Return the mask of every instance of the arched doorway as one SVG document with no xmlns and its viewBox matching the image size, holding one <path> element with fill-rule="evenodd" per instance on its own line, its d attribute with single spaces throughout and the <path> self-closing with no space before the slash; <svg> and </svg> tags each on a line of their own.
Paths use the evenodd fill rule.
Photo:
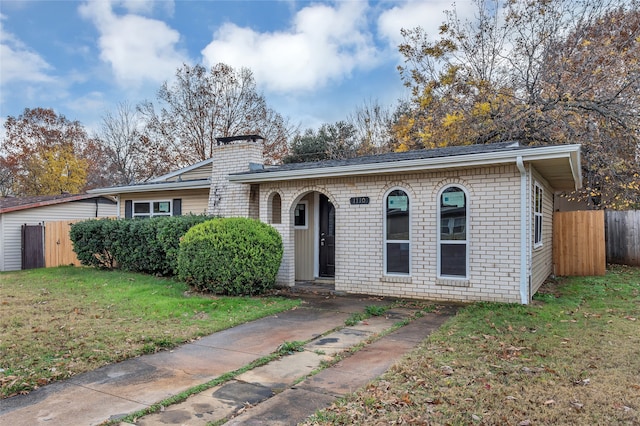
<svg viewBox="0 0 640 426">
<path fill-rule="evenodd" d="M 336 242 L 336 209 L 329 196 L 317 190 L 313 190 L 303 193 L 297 197 L 291 208 L 294 237 L 295 280 L 299 282 L 308 282 L 323 279 L 333 280 L 335 276 Z"/>
</svg>

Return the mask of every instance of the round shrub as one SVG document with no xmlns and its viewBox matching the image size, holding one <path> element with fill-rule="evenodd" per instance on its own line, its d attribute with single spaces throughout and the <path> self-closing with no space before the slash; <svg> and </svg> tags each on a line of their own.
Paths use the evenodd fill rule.
<svg viewBox="0 0 640 426">
<path fill-rule="evenodd" d="M 262 293 L 274 285 L 282 257 L 283 249 L 281 236 L 274 228 L 257 220 L 242 218 L 216 218 L 194 226 L 182 237 L 178 254 L 178 277 L 201 290 L 207 290 L 217 294 L 238 295 L 253 295 Z"/>
</svg>

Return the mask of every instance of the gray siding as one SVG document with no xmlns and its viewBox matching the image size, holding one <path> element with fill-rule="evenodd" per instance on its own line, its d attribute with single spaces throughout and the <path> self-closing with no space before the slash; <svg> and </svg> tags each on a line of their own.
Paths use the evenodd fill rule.
<svg viewBox="0 0 640 426">
<path fill-rule="evenodd" d="M 96 203 L 92 200 L 76 202 L 69 202 L 0 214 L 0 271 L 21 270 L 21 228 L 22 224 L 36 225 L 45 222 L 100 217 L 117 216 L 117 204 Z"/>
<path fill-rule="evenodd" d="M 530 227 L 529 232 L 530 238 L 529 242 L 531 253 L 531 292 L 530 296 L 533 296 L 544 282 L 553 272 L 553 213 L 554 191 L 547 181 L 542 178 L 536 170 L 532 167 L 531 174 L 529 206 L 530 214 Z M 542 245 L 538 247 L 534 247 L 534 211 L 533 207 L 534 187 L 536 181 L 543 189 L 543 214 L 542 237 Z"/>
</svg>

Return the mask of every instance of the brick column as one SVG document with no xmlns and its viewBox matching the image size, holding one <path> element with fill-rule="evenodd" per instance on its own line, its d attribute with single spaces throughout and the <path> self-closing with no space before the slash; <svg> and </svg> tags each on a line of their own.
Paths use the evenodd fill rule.
<svg viewBox="0 0 640 426">
<path fill-rule="evenodd" d="M 228 178 L 230 174 L 249 171 L 249 163 L 264 163 L 262 154 L 263 148 L 261 143 L 249 141 L 238 141 L 214 147 L 213 154 L 211 187 L 209 196 L 208 213 L 215 216 L 232 217 L 250 217 L 256 206 L 251 207 L 251 185 L 229 182 Z"/>
</svg>

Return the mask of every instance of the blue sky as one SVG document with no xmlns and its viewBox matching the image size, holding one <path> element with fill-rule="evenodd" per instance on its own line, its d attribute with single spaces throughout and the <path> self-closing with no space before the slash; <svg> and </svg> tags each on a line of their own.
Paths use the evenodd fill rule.
<svg viewBox="0 0 640 426">
<path fill-rule="evenodd" d="M 171 81 L 177 67 L 184 63 L 210 66 L 222 61 L 236 68 L 247 67 L 253 71 L 258 87 L 271 107 L 303 128 L 313 127 L 343 119 L 359 105 L 372 99 L 389 106 L 406 95 L 396 68 L 401 60 L 396 46 L 401 42 L 400 29 L 421 26 L 434 35 L 444 18 L 443 11 L 451 7 L 451 0 L 343 1 L 316 1 L 238 0 L 234 1 L 204 0 L 96 0 L 82 1 L 22 0 L 1 0 L 0 8 L 0 123 L 8 116 L 18 116 L 25 108 L 49 107 L 73 120 L 78 120 L 91 131 L 98 128 L 102 116 L 123 101 L 136 104 L 144 100 L 155 100 L 155 93 L 164 81 Z M 469 6 L 469 0 L 457 1 L 459 12 Z"/>
</svg>

